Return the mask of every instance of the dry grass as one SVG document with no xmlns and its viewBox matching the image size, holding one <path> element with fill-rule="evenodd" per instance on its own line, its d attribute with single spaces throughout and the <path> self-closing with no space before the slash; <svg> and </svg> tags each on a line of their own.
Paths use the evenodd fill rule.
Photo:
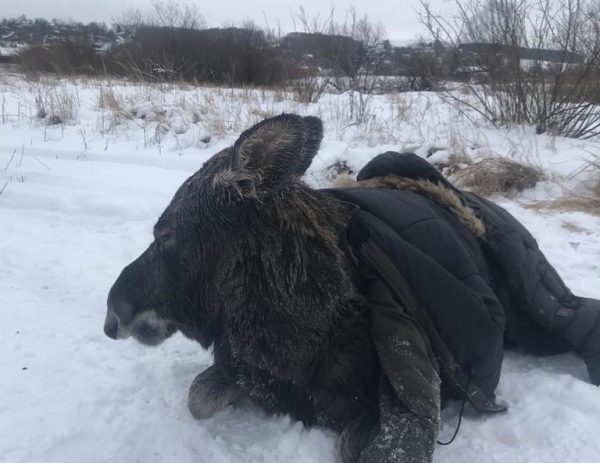
<svg viewBox="0 0 600 463">
<path fill-rule="evenodd" d="M 532 209 L 556 211 L 564 212 L 575 211 L 586 213 L 595 216 L 600 217 L 600 179 L 591 186 L 588 185 L 587 192 L 584 194 L 569 193 L 562 197 L 554 200 L 533 202 L 524 206 Z"/>
<path fill-rule="evenodd" d="M 329 134 L 347 143 L 349 148 L 363 144 L 371 146 L 387 144 L 403 146 L 421 144 L 435 135 L 437 127 L 443 125 L 429 121 L 431 101 L 435 96 L 410 93 L 360 96 L 355 91 L 341 95 L 324 92 L 316 103 L 299 102 L 290 87 L 260 88 L 240 88 L 200 86 L 177 82 L 171 83 L 153 83 L 93 77 L 59 78 L 39 74 L 35 80 L 25 81 L 28 93 L 15 111 L 2 113 L 2 93 L 6 87 L 7 101 L 12 85 L 0 83 L 0 123 L 24 119 L 40 121 L 45 125 L 58 124 L 62 127 L 78 122 L 79 117 L 89 110 L 90 90 L 94 91 L 94 108 L 97 112 L 96 131 L 104 138 L 110 138 L 105 147 L 120 136 L 128 136 L 127 129 L 143 131 L 145 147 L 154 146 L 155 135 L 166 130 L 167 138 L 159 136 L 159 140 L 169 143 L 179 137 L 182 148 L 204 141 L 206 132 L 214 139 L 235 135 L 263 119 L 284 112 L 318 115 L 322 118 Z M 193 143 L 191 135 L 182 138 L 188 128 L 199 135 Z"/>
<path fill-rule="evenodd" d="M 594 196 L 571 195 L 559 198 L 555 200 L 543 201 L 538 201 L 524 205 L 524 207 L 531 209 L 551 211 L 570 212 L 577 211 L 600 217 L 600 195 Z"/>
<path fill-rule="evenodd" d="M 78 96 L 64 84 L 62 85 L 46 86 L 39 86 L 37 90 L 36 103 L 36 114 L 39 119 L 44 121 L 45 125 L 53 125 L 66 124 L 76 122 L 78 113 Z"/>
<path fill-rule="evenodd" d="M 98 105 L 100 109 L 109 110 L 113 112 L 123 112 L 124 105 L 123 98 L 115 93 L 112 87 L 102 88 L 101 87 L 100 92 Z"/>
<path fill-rule="evenodd" d="M 456 172 L 452 179 L 458 187 L 467 189 L 483 196 L 489 196 L 497 194 L 511 195 L 533 187 L 540 181 L 544 179 L 545 175 L 539 167 L 529 164 L 519 162 L 496 155 L 492 155 L 472 163 L 463 169 Z"/>
<path fill-rule="evenodd" d="M 261 120 L 282 112 L 288 99 L 281 91 L 271 91 L 263 89 L 211 87 L 201 87 L 177 83 L 160 83 L 116 82 L 99 80 L 89 82 L 90 87 L 98 89 L 97 106 L 99 110 L 98 126 L 102 135 L 116 137 L 127 132 L 129 128 L 138 129 L 143 132 L 144 147 L 156 146 L 160 150 L 167 136 L 174 140 L 180 153 L 187 146 L 208 143 L 212 137 L 218 138 L 241 132 L 249 126 Z"/>
<path fill-rule="evenodd" d="M 210 133 L 217 136 L 239 133 L 263 119 L 282 112 L 281 93 L 255 89 L 231 89 L 215 87 L 209 89 L 205 87 L 201 89 L 197 89 L 186 96 L 182 107 L 193 109 L 194 119 L 200 122 L 205 129 Z M 288 111 L 293 112 L 296 107 L 292 107 Z"/>
<path fill-rule="evenodd" d="M 98 102 L 98 106 L 101 111 L 101 127 L 100 129 L 103 134 L 113 130 L 117 126 L 128 120 L 132 120 L 133 116 L 131 109 L 128 109 L 123 97 L 115 92 L 112 87 L 101 87 L 100 90 Z"/>
<path fill-rule="evenodd" d="M 584 233 L 589 235 L 590 231 L 570 221 L 562 221 L 561 226 L 565 229 L 572 233 L 579 233 L 583 234 Z"/>
<path fill-rule="evenodd" d="M 593 157 L 574 175 L 579 175 L 585 172 L 590 172 L 597 177 L 595 182 L 584 181 L 581 185 L 585 191 L 580 194 L 568 191 L 565 195 L 555 200 L 541 201 L 526 204 L 525 207 L 538 210 L 569 212 L 574 211 L 581 212 L 595 216 L 600 217 L 600 155 L 590 153 Z M 566 229 L 568 226 L 563 225 Z"/>
</svg>

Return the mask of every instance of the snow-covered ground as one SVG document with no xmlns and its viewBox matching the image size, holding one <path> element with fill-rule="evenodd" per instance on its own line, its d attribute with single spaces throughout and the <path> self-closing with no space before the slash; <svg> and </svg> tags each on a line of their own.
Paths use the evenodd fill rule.
<svg viewBox="0 0 600 463">
<path fill-rule="evenodd" d="M 0 461 L 6 463 L 129 462 L 296 462 L 333 463 L 335 434 L 324 429 L 307 429 L 285 417 L 268 417 L 249 405 L 231 408 L 203 422 L 193 420 L 186 408 L 186 391 L 194 376 L 211 363 L 211 354 L 178 335 L 156 348 L 144 348 L 132 341 L 114 342 L 102 334 L 107 291 L 123 266 L 137 256 L 150 242 L 152 225 L 180 183 L 214 153 L 232 143 L 241 130 L 264 117 L 284 110 L 321 116 L 327 129 L 323 146 L 306 179 L 313 186 L 327 185 L 330 165 L 343 159 L 355 170 L 380 151 L 411 148 L 423 153 L 433 146 L 443 149 L 436 156 L 462 151 L 474 156 L 495 153 L 537 163 L 551 179 L 512 199 L 497 199 L 528 226 L 549 258 L 575 292 L 583 296 L 600 297 L 600 218 L 580 212 L 542 212 L 522 206 L 532 201 L 555 198 L 567 191 L 578 191 L 582 180 L 594 180 L 586 172 L 576 175 L 589 153 L 600 153 L 600 143 L 534 135 L 531 129 L 499 130 L 473 124 L 431 94 L 378 95 L 369 101 L 362 121 L 349 111 L 350 95 L 325 95 L 318 104 L 298 104 L 285 92 L 196 88 L 185 86 L 148 86 L 102 81 L 27 82 L 20 76 L 0 76 L 0 191 L 0 277 Z M 584 364 L 572 355 L 540 359 L 507 353 L 498 394 L 511 407 L 507 414 L 484 418 L 467 411 L 456 443 L 436 450 L 435 462 L 553 462 L 594 463 L 600 460 L 600 389 L 588 384 Z M 444 411 L 440 439 L 450 436 L 457 422 L 458 403 Z"/>
</svg>

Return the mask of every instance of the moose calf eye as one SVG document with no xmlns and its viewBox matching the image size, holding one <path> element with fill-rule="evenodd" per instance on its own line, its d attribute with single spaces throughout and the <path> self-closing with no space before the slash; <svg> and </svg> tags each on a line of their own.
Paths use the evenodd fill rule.
<svg viewBox="0 0 600 463">
<path fill-rule="evenodd" d="M 156 239 L 162 249 L 166 249 L 174 247 L 176 242 L 174 230 L 170 229 L 165 229 L 156 233 Z"/>
</svg>

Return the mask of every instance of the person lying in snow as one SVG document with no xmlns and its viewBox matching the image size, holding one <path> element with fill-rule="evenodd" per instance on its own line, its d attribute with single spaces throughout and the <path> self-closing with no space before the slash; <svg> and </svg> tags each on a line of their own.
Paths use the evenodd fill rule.
<svg viewBox="0 0 600 463">
<path fill-rule="evenodd" d="M 580 355 L 587 365 L 590 381 L 596 385 L 600 385 L 600 300 L 576 296 L 572 293 L 538 247 L 537 242 L 530 233 L 519 221 L 498 205 L 473 193 L 457 189 L 429 162 L 413 153 L 385 152 L 372 160 L 357 174 L 358 185 L 365 186 L 370 182 L 389 183 L 394 187 L 423 194 L 451 211 L 465 222 L 477 237 L 479 246 L 489 271 L 489 284 L 500 303 L 505 317 L 504 343 L 506 347 L 520 347 L 530 352 L 542 355 L 552 355 L 573 350 Z M 460 212 L 460 207 L 445 192 L 453 192 L 460 202 L 472 210 L 482 226 L 466 214 Z M 402 181 L 394 181 L 393 176 L 401 177 Z"/>
<path fill-rule="evenodd" d="M 386 152 L 375 157 L 359 172 L 356 183 L 346 188 L 327 189 L 328 193 L 360 207 L 348 226 L 348 240 L 359 260 L 359 266 L 366 281 L 372 312 L 372 330 L 379 357 L 391 385 L 388 401 L 395 396 L 404 404 L 422 404 L 423 390 L 433 394 L 434 373 L 431 367 L 432 358 L 437 361 L 442 382 L 442 396 L 468 400 L 481 413 L 495 413 L 506 409 L 495 403 L 495 390 L 499 381 L 504 348 L 519 348 L 536 355 L 553 355 L 574 350 L 586 363 L 590 380 L 595 385 L 600 385 L 600 300 L 574 296 L 539 248 L 535 239 L 519 221 L 498 205 L 473 193 L 457 189 L 430 163 L 413 153 Z M 383 438 L 376 446 L 370 444 L 370 461 L 390 461 L 396 444 Z M 433 422 L 437 410 L 432 403 L 429 410 L 421 406 L 411 411 Z M 416 349 L 415 331 L 420 331 L 431 346 Z M 409 340 L 410 352 L 401 352 L 397 347 L 398 338 Z M 426 461 L 424 454 L 417 451 L 408 461 Z M 423 196 L 437 205 L 423 205 Z M 389 422 L 379 426 L 394 426 L 391 417 Z M 386 420 L 386 413 L 381 409 L 381 419 Z M 401 358 L 407 355 L 412 357 L 407 361 Z"/>
</svg>

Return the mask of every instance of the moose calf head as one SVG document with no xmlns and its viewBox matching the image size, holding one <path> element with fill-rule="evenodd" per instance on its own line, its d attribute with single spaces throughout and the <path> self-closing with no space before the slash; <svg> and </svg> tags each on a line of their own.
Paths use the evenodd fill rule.
<svg viewBox="0 0 600 463">
<path fill-rule="evenodd" d="M 157 345 L 179 330 L 207 347 L 214 342 L 215 336 L 225 330 L 231 331 L 237 328 L 223 328 L 224 309 L 234 310 L 238 305 L 280 303 L 306 279 L 307 266 L 320 265 L 325 253 L 306 257 L 303 253 L 311 252 L 306 241 L 315 240 L 323 220 L 306 203 L 311 201 L 302 193 L 309 189 L 298 181 L 310 164 L 319 147 L 322 136 L 322 124 L 318 118 L 284 114 L 257 124 L 243 133 L 234 145 L 216 154 L 182 185 L 154 227 L 154 240 L 141 256 L 124 269 L 110 291 L 104 331 L 112 339 L 124 339 L 132 336 L 145 345 Z M 257 264 L 256 287 L 252 287 L 248 268 L 253 262 Z M 282 262 L 269 264 L 270 257 L 276 259 L 284 254 L 290 258 L 284 269 Z M 319 314 L 312 314 L 307 322 L 318 323 Z M 335 238 L 325 233 L 325 246 Z M 274 286 L 274 290 L 259 287 L 266 284 Z M 256 302 L 266 296 L 272 299 Z M 294 206 L 292 198 L 300 198 Z"/>
</svg>

